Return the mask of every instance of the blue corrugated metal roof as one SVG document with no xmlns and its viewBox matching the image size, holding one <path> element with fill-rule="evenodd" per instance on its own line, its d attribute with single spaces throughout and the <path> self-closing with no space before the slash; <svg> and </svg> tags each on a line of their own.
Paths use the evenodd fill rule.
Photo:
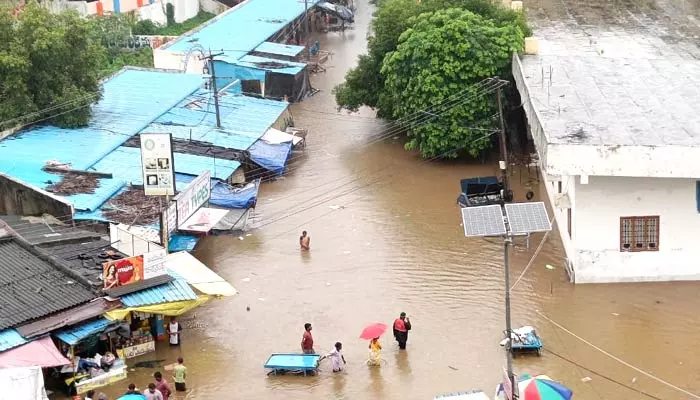
<svg viewBox="0 0 700 400">
<path fill-rule="evenodd" d="M 29 341 L 24 338 L 14 329 L 6 329 L 4 330 L 0 330 L 0 352 L 5 351 L 18 346 L 28 343 Z"/>
<path fill-rule="evenodd" d="M 187 52 L 195 43 L 213 51 L 224 51 L 226 57 L 233 61 L 245 55 L 305 12 L 305 2 L 297 0 L 249 0 L 218 16 L 194 32 L 186 34 L 160 48 L 161 50 L 177 52 Z M 308 0 L 308 8 L 313 7 L 320 0 Z"/>
<path fill-rule="evenodd" d="M 53 160 L 71 164 L 71 168 L 84 170 L 119 146 L 153 120 L 201 86 L 201 76 L 192 74 L 181 74 L 156 71 L 125 69 L 104 83 L 102 100 L 92 107 L 93 115 L 87 127 L 76 129 L 63 129 L 52 126 L 38 127 L 0 141 L 0 171 L 20 180 L 41 188 L 46 188 L 48 179 L 55 182 L 60 180 L 60 176 L 40 170 L 48 160 Z M 92 196 L 98 199 L 109 194 L 118 181 L 106 184 Z M 77 196 L 73 199 L 81 207 L 90 207 L 93 202 Z"/>
<path fill-rule="evenodd" d="M 132 184 L 142 184 L 142 172 L 140 152 L 140 148 L 127 147 L 121 146 L 94 165 L 91 169 L 100 172 L 111 172 L 114 176 L 124 180 Z M 174 165 L 177 173 L 193 175 L 198 175 L 205 170 L 210 170 L 213 177 L 220 179 L 225 180 L 241 165 L 240 162 L 209 157 L 178 153 L 174 153 L 175 160 Z"/>
<path fill-rule="evenodd" d="M 295 75 L 303 70 L 306 66 L 306 64 L 288 61 L 284 61 L 270 58 L 261 57 L 250 55 L 246 55 L 235 62 L 235 64 L 243 67 L 252 68 L 283 74 Z M 287 67 L 281 68 L 273 68 L 262 66 L 265 63 L 274 63 L 287 65 Z"/>
<path fill-rule="evenodd" d="M 160 117 L 145 129 L 144 132 L 170 132 L 176 138 L 198 140 L 231 149 L 246 150 L 256 141 L 275 123 L 288 107 L 288 103 L 227 93 L 219 97 L 219 106 L 221 117 L 221 129 L 217 129 L 215 120 L 216 116 L 212 100 L 205 91 L 201 91 L 190 96 L 175 107 Z"/>
<path fill-rule="evenodd" d="M 279 55 L 290 57 L 295 57 L 301 53 L 305 48 L 302 46 L 298 46 L 272 42 L 264 42 L 253 50 L 257 52 L 270 54 Z"/>
<path fill-rule="evenodd" d="M 106 318 L 99 318 L 99 319 L 73 326 L 67 329 L 58 332 L 54 334 L 60 340 L 70 345 L 73 345 L 90 336 L 103 331 L 110 325 L 114 323 Z"/>
<path fill-rule="evenodd" d="M 184 279 L 179 278 L 166 284 L 146 289 L 120 297 L 120 300 L 125 307 L 135 307 L 173 302 L 197 299 L 197 296 Z"/>
</svg>

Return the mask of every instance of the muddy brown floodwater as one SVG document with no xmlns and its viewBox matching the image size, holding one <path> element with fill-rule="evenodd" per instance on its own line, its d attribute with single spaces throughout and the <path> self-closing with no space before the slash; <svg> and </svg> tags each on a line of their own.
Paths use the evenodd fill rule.
<svg viewBox="0 0 700 400">
<path fill-rule="evenodd" d="M 207 237 L 195 254 L 241 291 L 236 297 L 213 301 L 188 316 L 181 349 L 159 348 L 158 352 L 130 362 L 161 359 L 169 363 L 182 354 L 189 369 L 190 399 L 429 399 L 438 393 L 481 388 L 491 395 L 502 374 L 505 352 L 498 346 L 504 325 L 502 247 L 496 242 L 464 238 L 456 201 L 460 178 L 496 174 L 496 165 L 424 162 L 415 155 L 404 151 L 398 139 L 373 141 L 388 129 L 366 109 L 358 115 L 337 114 L 330 91 L 364 50 L 371 8 L 365 0 L 359 3 L 356 30 L 320 36 L 321 48 L 334 52 L 326 72 L 313 76 L 313 84 L 322 91 L 293 108 L 297 125 L 310 129 L 307 153 L 295 160 L 284 180 L 263 184 L 250 237 Z M 698 349 L 698 283 L 623 284 L 574 286 L 569 284 L 563 267 L 563 250 L 555 231 L 513 293 L 513 325 L 536 325 L 547 351 L 540 357 L 520 357 L 514 361 L 517 373 L 546 373 L 573 388 L 577 399 L 685 399 L 689 398 L 599 353 L 541 318 L 536 309 L 584 338 L 628 362 L 692 392 L 700 392 Z M 348 363 L 346 372 L 333 375 L 325 364 L 317 377 L 268 377 L 262 367 L 271 352 L 298 352 L 304 323 L 312 322 L 316 351 L 328 352 L 335 341 L 342 341 Z M 366 367 L 367 343 L 357 338 L 364 325 L 378 320 L 389 323 L 402 311 L 407 312 L 413 323 L 407 351 L 399 353 L 390 333 L 383 338 L 385 363 L 380 369 Z M 519 246 L 512 252 L 512 275 L 517 279 L 543 236 L 534 235 L 529 249 Z M 130 370 L 129 380 L 105 389 L 112 398 L 124 392 L 128 381 L 145 388 L 154 369 Z M 297 242 L 301 230 L 310 231 L 312 252 L 300 255 Z M 524 201 L 524 190 L 515 176 L 516 201 Z M 532 182 L 536 200 L 544 198 L 544 189 Z"/>
</svg>

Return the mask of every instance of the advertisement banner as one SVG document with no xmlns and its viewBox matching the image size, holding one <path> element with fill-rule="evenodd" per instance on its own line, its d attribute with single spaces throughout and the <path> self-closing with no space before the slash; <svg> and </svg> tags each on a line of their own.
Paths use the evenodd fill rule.
<svg viewBox="0 0 700 400">
<path fill-rule="evenodd" d="M 110 289 L 138 282 L 147 279 L 166 274 L 165 261 L 167 254 L 166 249 L 161 249 L 143 255 L 116 260 L 103 263 L 103 279 L 104 289 Z"/>
<path fill-rule="evenodd" d="M 177 229 L 177 202 L 172 202 L 166 210 L 166 218 L 167 234 L 170 235 Z"/>
<path fill-rule="evenodd" d="M 145 195 L 175 195 L 175 175 L 173 161 L 173 156 L 170 133 L 140 133 L 142 167 L 144 191 Z"/>
<path fill-rule="evenodd" d="M 177 205 L 177 223 L 178 227 L 182 227 L 189 217 L 193 215 L 200 207 L 209 201 L 211 194 L 211 174 L 209 170 L 206 171 L 193 180 L 187 187 L 174 198 Z"/>
</svg>

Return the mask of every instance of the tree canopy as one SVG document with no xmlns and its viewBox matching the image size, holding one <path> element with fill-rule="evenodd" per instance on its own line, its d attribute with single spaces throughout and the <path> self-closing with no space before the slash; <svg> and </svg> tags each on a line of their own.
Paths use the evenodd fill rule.
<svg viewBox="0 0 700 400">
<path fill-rule="evenodd" d="M 424 13 L 412 19 L 410 28 L 400 35 L 398 48 L 386 56 L 380 73 L 386 79 L 381 104 L 392 104 L 391 117 L 401 119 L 411 118 L 437 105 L 433 112 L 434 117 L 424 118 L 421 123 L 409 129 L 408 134 L 411 139 L 407 144 L 408 149 L 418 148 L 423 157 L 454 157 L 461 149 L 476 157 L 491 141 L 485 133 L 494 123 L 495 108 L 492 94 L 483 92 L 474 84 L 488 77 L 502 74 L 507 70 L 512 52 L 521 50 L 524 40 L 522 31 L 517 25 L 509 23 L 501 25 L 494 21 L 461 9 L 448 9 L 431 13 Z"/>
<path fill-rule="evenodd" d="M 7 10 L 0 11 L 0 121 L 5 121 L 0 128 L 5 129 L 26 121 L 25 116 L 31 115 L 32 122 L 43 118 L 47 114 L 51 116 L 51 122 L 61 126 L 72 127 L 86 124 L 90 115 L 90 107 L 84 107 L 98 100 L 101 95 L 99 81 L 99 63 L 103 59 L 104 49 L 101 44 L 92 39 L 90 22 L 73 12 L 53 14 L 33 3 L 28 3 L 23 12 L 14 16 Z"/>
<path fill-rule="evenodd" d="M 387 90 L 386 81 L 391 68 L 381 72 L 391 53 L 397 50 L 400 36 L 417 23 L 421 14 L 440 12 L 446 9 L 455 8 L 471 12 L 483 18 L 479 23 L 491 23 L 493 27 L 503 28 L 508 27 L 513 28 L 513 32 L 520 31 L 520 44 L 515 46 L 518 50 L 522 45 L 522 37 L 529 36 L 531 32 L 522 13 L 507 9 L 489 0 L 379 0 L 372 26 L 372 34 L 368 40 L 368 51 L 366 55 L 361 55 L 358 60 L 358 65 L 347 73 L 345 82 L 334 88 L 335 99 L 339 107 L 355 112 L 361 106 L 376 108 L 378 117 L 391 118 L 399 118 L 401 114 L 393 109 L 404 100 L 397 97 L 396 92 Z M 459 58 L 465 62 L 475 62 L 467 54 Z M 471 78 L 457 84 L 468 84 L 481 79 Z M 494 35 L 484 35 L 479 40 L 494 40 Z M 465 37 L 456 37 L 452 44 L 456 45 L 463 41 Z M 451 49 L 447 43 L 440 51 L 450 53 Z M 419 100 L 426 102 L 437 100 L 434 98 Z M 481 76 L 477 78 L 485 78 L 488 76 Z M 416 142 L 408 146 L 415 146 Z M 422 95 L 420 92 L 413 95 Z"/>
</svg>

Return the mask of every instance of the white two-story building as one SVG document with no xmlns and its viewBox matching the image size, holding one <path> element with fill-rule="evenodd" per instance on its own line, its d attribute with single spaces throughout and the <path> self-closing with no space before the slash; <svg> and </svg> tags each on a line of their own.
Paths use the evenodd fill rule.
<svg viewBox="0 0 700 400">
<path fill-rule="evenodd" d="M 536 145 L 548 193 L 566 252 L 568 265 L 575 283 L 637 281 L 700 280 L 700 50 L 698 37 L 672 42 L 650 32 L 639 33 L 621 28 L 608 30 L 554 23 L 535 28 L 537 40 L 530 55 L 515 55 L 513 61 L 513 72 L 527 118 L 529 131 Z"/>
</svg>

